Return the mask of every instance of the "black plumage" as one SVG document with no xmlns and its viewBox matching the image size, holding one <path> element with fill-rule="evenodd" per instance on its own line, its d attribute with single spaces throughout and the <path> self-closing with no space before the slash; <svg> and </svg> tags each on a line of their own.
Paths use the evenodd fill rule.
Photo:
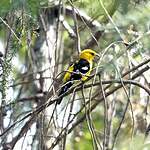
<svg viewBox="0 0 150 150">
<path fill-rule="evenodd" d="M 59 96 L 63 94 L 73 85 L 73 81 L 76 80 L 81 80 L 82 76 L 86 74 L 90 69 L 90 63 L 85 59 L 81 59 L 73 65 L 73 70 L 69 79 L 64 85 L 61 89 L 58 95 Z M 60 104 L 62 100 L 62 98 L 60 98 L 57 102 L 57 104 Z"/>
</svg>

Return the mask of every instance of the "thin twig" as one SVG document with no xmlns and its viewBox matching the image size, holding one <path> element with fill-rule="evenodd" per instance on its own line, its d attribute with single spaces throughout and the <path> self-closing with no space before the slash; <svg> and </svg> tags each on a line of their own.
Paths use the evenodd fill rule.
<svg viewBox="0 0 150 150">
<path fill-rule="evenodd" d="M 68 133 L 70 133 L 75 127 L 86 119 L 86 114 L 85 114 L 80 118 L 73 124 L 72 123 L 72 127 L 69 129 Z M 62 137 L 63 139 L 64 134 L 63 136 L 63 128 L 62 131 L 59 135 L 55 142 L 54 141 L 49 149 L 51 149 L 55 147 L 60 140 Z M 90 109 L 88 109 L 87 113 L 89 113 L 96 108 L 96 107 L 99 103 L 103 101 L 103 97 L 99 97 L 101 98 L 93 104 Z M 108 92 L 105 93 L 105 95 L 106 97 L 110 95 L 115 92 L 123 86 L 121 85 L 116 86 L 114 89 L 113 89 Z M 75 114 L 74 116 L 70 122 L 68 122 L 67 126 L 74 120 L 76 116 L 79 112 L 83 111 L 82 110 L 85 106 L 82 108 L 81 109 L 78 113 L 76 113 L 76 115 Z M 85 104 L 87 105 L 89 102 L 89 101 Z M 150 95 L 150 91 L 148 88 L 149 93 Z M 128 82 L 129 84 L 131 83 L 129 82 Z M 141 84 L 140 87 L 142 87 Z M 119 80 L 118 82 L 120 82 Z M 125 82 L 124 83 L 125 85 Z"/>
<path fill-rule="evenodd" d="M 108 126 L 108 104 L 107 100 L 105 96 L 105 93 L 101 79 L 101 77 L 99 77 L 100 79 L 99 78 L 100 82 L 100 86 L 102 93 L 102 94 L 104 101 L 104 137 L 103 146 L 103 150 L 107 150 L 108 146 L 107 134 Z"/>
<path fill-rule="evenodd" d="M 57 101 L 60 98 L 57 98 L 52 101 L 49 101 L 45 104 L 44 104 L 36 109 L 35 111 L 29 113 L 21 119 L 17 121 L 3 132 L 0 136 L 2 136 L 6 133 L 18 123 L 19 123 L 25 119 L 31 116 L 31 119 L 33 115 L 34 117 L 47 107 Z M 123 79 L 123 83 L 126 84 L 133 84 L 138 86 L 144 89 L 145 89 L 145 90 L 149 95 L 150 93 L 150 89 L 143 86 L 137 82 L 130 80 L 126 80 L 124 81 Z M 118 85 L 118 86 L 106 93 L 105 94 L 106 97 L 110 95 L 122 87 L 122 85 Z M 79 123 L 85 119 L 85 115 L 78 120 L 77 121 L 74 125 L 73 123 L 72 129 L 71 127 L 68 131 L 69 134 L 75 126 Z M 98 101 L 92 105 L 90 110 L 88 110 L 88 113 L 90 113 L 99 103 L 100 102 L 104 99 L 103 98 L 102 96 L 99 101 Z M 59 140 L 57 139 L 55 143 L 53 143 L 51 147 L 55 146 L 56 143 L 60 140 L 62 135 L 61 135 L 63 132 L 60 133 L 61 136 L 59 136 Z M 77 112 L 75 116 L 74 114 L 74 116 L 67 125 L 69 125 L 74 119 L 78 113 Z M 105 82 L 105 84 L 115 83 L 114 82 L 114 80 L 110 82 Z M 115 81 L 118 83 L 120 83 L 120 81 Z M 134 80 L 137 76 L 133 78 Z M 71 90 L 71 89 L 68 92 L 68 94 Z M 101 83 L 97 83 L 98 85 Z M 80 89 L 79 87 L 78 89 Z M 149 67 L 148 68 L 149 70 Z"/>
<path fill-rule="evenodd" d="M 80 44 L 80 37 L 78 27 L 78 23 L 75 11 L 75 6 L 73 4 L 72 0 L 68 0 L 72 7 L 73 14 L 73 18 L 75 27 L 76 41 L 76 45 L 75 43 L 76 47 L 76 48 L 78 52 L 79 55 L 81 51 Z"/>
<path fill-rule="evenodd" d="M 21 42 L 21 41 L 13 30 L 1 16 L 0 19 L 4 24 L 5 24 L 15 37 L 19 42 L 20 44 Z"/>
</svg>

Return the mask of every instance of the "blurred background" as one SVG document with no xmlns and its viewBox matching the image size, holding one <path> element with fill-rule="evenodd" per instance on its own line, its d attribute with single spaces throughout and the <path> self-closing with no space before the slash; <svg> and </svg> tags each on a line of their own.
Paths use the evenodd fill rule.
<svg viewBox="0 0 150 150">
<path fill-rule="evenodd" d="M 57 0 L 1 0 L 0 5 L 0 150 L 7 150 L 11 149 L 18 150 L 46 150 L 50 149 L 63 150 L 137 150 L 150 150 L 150 111 L 149 98 L 150 92 L 150 29 L 150 2 L 147 0 Z M 62 85 L 62 78 L 69 65 L 77 59 L 80 51 L 87 48 L 93 49 L 100 54 L 100 59 L 94 63 L 91 79 L 82 85 L 77 83 L 69 93 L 65 95 L 61 104 L 57 106 L 57 95 Z"/>
</svg>

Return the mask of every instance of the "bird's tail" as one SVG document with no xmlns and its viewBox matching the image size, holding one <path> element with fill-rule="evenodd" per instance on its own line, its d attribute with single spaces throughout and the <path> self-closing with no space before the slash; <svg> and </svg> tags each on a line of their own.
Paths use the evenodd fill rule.
<svg viewBox="0 0 150 150">
<path fill-rule="evenodd" d="M 67 91 L 73 84 L 73 82 L 72 81 L 68 81 L 68 83 L 67 83 L 63 86 L 62 87 L 58 95 L 59 96 L 60 96 L 66 92 L 67 92 Z M 62 97 L 58 99 L 57 104 L 60 104 L 63 98 L 64 97 Z"/>
</svg>

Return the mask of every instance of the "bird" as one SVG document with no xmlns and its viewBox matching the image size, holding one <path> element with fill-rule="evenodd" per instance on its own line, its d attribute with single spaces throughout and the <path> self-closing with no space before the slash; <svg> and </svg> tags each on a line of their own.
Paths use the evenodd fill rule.
<svg viewBox="0 0 150 150">
<path fill-rule="evenodd" d="M 60 96 L 66 92 L 67 92 L 70 87 L 74 84 L 74 81 L 80 80 L 78 81 L 83 81 L 87 80 L 92 70 L 93 64 L 93 60 L 94 60 L 96 56 L 100 57 L 98 53 L 95 51 L 91 49 L 85 49 L 80 52 L 78 60 L 74 62 L 74 63 L 70 65 L 63 78 L 63 85 L 60 90 L 58 94 L 58 96 Z M 63 98 L 64 97 L 60 97 L 59 99 L 58 97 L 57 104 L 60 104 Z"/>
</svg>

